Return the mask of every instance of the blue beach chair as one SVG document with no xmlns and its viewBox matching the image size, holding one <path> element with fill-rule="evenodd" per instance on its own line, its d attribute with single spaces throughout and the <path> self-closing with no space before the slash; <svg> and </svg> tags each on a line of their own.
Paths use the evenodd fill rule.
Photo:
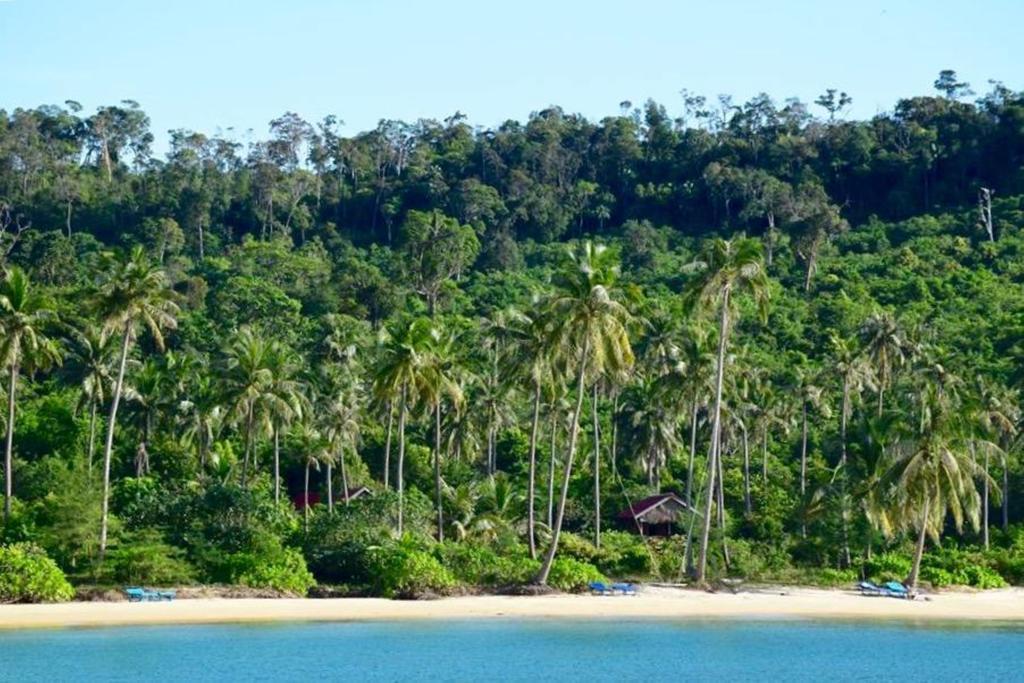
<svg viewBox="0 0 1024 683">
<path fill-rule="evenodd" d="M 592 594 L 597 595 L 612 595 L 613 593 L 612 589 L 606 584 L 602 582 L 590 582 L 589 587 Z"/>
<path fill-rule="evenodd" d="M 636 595 L 636 589 L 634 585 L 630 583 L 613 583 L 611 587 L 613 591 L 617 591 L 623 595 Z"/>
</svg>

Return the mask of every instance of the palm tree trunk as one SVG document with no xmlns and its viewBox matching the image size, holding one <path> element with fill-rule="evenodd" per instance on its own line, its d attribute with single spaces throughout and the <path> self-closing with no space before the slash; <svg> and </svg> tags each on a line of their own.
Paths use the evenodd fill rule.
<svg viewBox="0 0 1024 683">
<path fill-rule="evenodd" d="M 5 484 L 4 513 L 4 525 L 8 523 L 11 514 L 13 490 L 13 436 L 15 425 L 15 406 L 16 390 L 18 374 L 17 343 L 15 342 L 13 352 L 14 357 L 10 366 L 10 371 L 8 393 L 8 405 L 7 426 L 5 444 L 5 462 L 4 466 Z"/>
<path fill-rule="evenodd" d="M 241 477 L 241 481 L 243 489 L 247 488 L 249 461 L 250 463 L 251 453 L 253 449 L 254 411 L 252 404 L 250 403 L 247 409 L 246 426 L 245 450 Z"/>
<path fill-rule="evenodd" d="M 441 401 L 439 397 L 434 408 L 434 461 L 433 465 L 434 471 L 435 494 L 437 529 L 437 537 L 439 542 L 443 542 L 444 538 L 443 527 L 443 517 L 440 461 L 441 453 Z"/>
<path fill-rule="evenodd" d="M 387 405 L 388 417 L 385 448 L 383 478 L 384 476 L 384 486 L 387 491 L 389 487 L 390 461 L 394 415 L 392 402 L 388 401 Z"/>
<path fill-rule="evenodd" d="M 400 537 L 403 530 L 404 485 L 405 428 L 407 403 L 407 387 L 403 384 L 400 403 L 399 422 L 398 428 L 399 432 L 399 449 L 397 469 L 397 488 L 399 501 L 398 510 L 397 529 Z"/>
<path fill-rule="evenodd" d="M 752 514 L 751 485 L 750 478 L 750 463 L 748 434 L 746 428 L 742 428 L 742 435 L 744 462 L 744 499 L 745 511 L 747 515 Z"/>
<path fill-rule="evenodd" d="M 536 559 L 535 522 L 535 512 L 536 456 L 540 417 L 541 391 L 541 383 L 534 381 L 534 395 L 529 457 L 528 486 L 527 500 L 528 504 L 528 517 L 527 530 L 530 559 Z"/>
<path fill-rule="evenodd" d="M 559 502 L 556 515 L 552 529 L 552 537 L 540 570 L 536 578 L 536 583 L 546 585 L 557 548 L 568 496 L 573 462 L 578 438 L 580 418 L 585 394 L 585 377 L 590 351 L 589 337 L 584 342 L 577 379 L 577 402 L 573 414 Z"/>
<path fill-rule="evenodd" d="M 595 547 L 600 548 L 601 533 L 600 516 L 600 432 L 598 410 L 598 389 L 596 381 L 592 391 L 592 413 L 594 448 L 594 519 Z"/>
<path fill-rule="evenodd" d="M 807 470 L 808 419 L 807 401 L 803 401 L 802 408 L 802 425 L 801 448 L 800 479 L 800 487 L 801 503 L 805 502 L 806 494 Z M 807 535 L 806 516 L 802 514 L 801 525 L 801 534 L 804 539 Z"/>
<path fill-rule="evenodd" d="M 925 544 L 928 518 L 931 499 L 926 497 L 922 514 L 919 532 L 911 572 L 907 580 L 908 589 L 912 590 L 916 589 L 918 580 L 919 572 Z"/>
<path fill-rule="evenodd" d="M 122 392 L 127 360 L 131 339 L 132 323 L 128 322 L 125 326 L 118 372 L 113 395 L 104 452 L 104 471 L 100 537 L 99 560 L 101 564 L 106 550 L 107 540 L 109 509 L 110 476 L 113 442 L 116 423 L 116 417 Z"/>
<path fill-rule="evenodd" d="M 303 501 L 304 529 L 307 534 L 308 532 L 309 504 L 309 491 L 310 469 L 310 464 L 308 460 L 307 461 L 304 474 L 304 497 Z"/>
<path fill-rule="evenodd" d="M 983 536 L 983 543 L 985 551 L 989 550 L 990 545 L 989 522 L 989 454 L 988 449 L 986 449 L 983 468 L 984 473 L 983 482 L 982 522 Z"/>
<path fill-rule="evenodd" d="M 279 426 L 275 423 L 273 428 L 274 452 L 274 487 L 275 503 L 280 503 L 280 457 Z"/>
<path fill-rule="evenodd" d="M 618 477 L 617 460 L 617 442 L 619 403 L 619 393 L 616 389 L 612 394 L 611 433 L 610 456 L 611 469 L 614 476 Z"/>
<path fill-rule="evenodd" d="M 95 399 L 91 401 L 88 446 L 88 471 L 91 475 L 93 465 L 95 445 L 95 431 L 97 415 L 97 402 Z"/>
<path fill-rule="evenodd" d="M 1008 470 L 1009 468 L 1008 458 L 1005 454 L 1003 457 L 1002 494 L 1002 531 L 1008 531 L 1009 523 L 1009 497 L 1010 499 Z"/>
<path fill-rule="evenodd" d="M 725 566 L 728 569 L 730 565 L 730 559 L 726 529 L 725 507 L 724 494 L 724 469 L 722 453 L 723 453 L 721 441 L 719 447 L 719 454 L 717 458 L 717 515 L 718 523 L 722 536 L 723 557 Z"/>
<path fill-rule="evenodd" d="M 346 506 L 348 506 L 350 501 L 349 496 L 349 491 L 350 487 L 347 475 L 347 469 L 344 450 L 339 453 L 338 460 L 341 472 L 343 491 L 343 499 Z"/>
<path fill-rule="evenodd" d="M 766 427 L 762 433 L 762 482 L 767 486 L 768 478 L 768 431 Z"/>
<path fill-rule="evenodd" d="M 329 458 L 326 463 L 326 480 L 327 494 L 328 512 L 333 515 L 334 511 L 333 479 L 333 467 L 332 462 Z"/>
<path fill-rule="evenodd" d="M 724 374 L 724 367 L 728 328 L 729 287 L 724 287 L 722 295 L 716 375 L 715 401 L 712 416 L 712 434 L 708 470 L 708 483 L 705 499 L 700 551 L 695 579 L 698 584 L 704 584 L 706 579 L 707 557 L 715 490 L 717 463 L 719 456 L 721 424 L 720 425 Z"/>
<path fill-rule="evenodd" d="M 841 439 L 840 478 L 841 513 L 844 567 L 850 567 L 852 562 L 849 541 L 849 515 L 847 507 L 846 491 L 847 487 L 846 483 L 847 447 L 846 439 L 847 431 L 847 416 L 849 408 L 849 389 L 847 381 L 844 377 L 842 393 L 841 422 Z"/>
<path fill-rule="evenodd" d="M 697 438 L 698 402 L 695 396 L 692 405 L 690 431 L 690 449 L 688 463 L 686 490 L 686 501 L 688 508 L 692 509 L 692 485 L 694 473 L 696 442 Z"/>
<path fill-rule="evenodd" d="M 553 403 L 551 409 L 551 440 L 549 460 L 547 502 L 547 527 L 552 529 L 554 513 L 554 488 L 558 421 L 557 423 L 558 413 Z"/>
</svg>

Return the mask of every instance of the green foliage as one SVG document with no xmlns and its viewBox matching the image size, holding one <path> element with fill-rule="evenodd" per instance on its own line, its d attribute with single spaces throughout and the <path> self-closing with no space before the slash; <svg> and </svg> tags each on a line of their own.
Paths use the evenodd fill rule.
<svg viewBox="0 0 1024 683">
<path fill-rule="evenodd" d="M 556 557 L 552 565 L 548 583 L 553 587 L 566 592 L 581 592 L 588 589 L 589 583 L 599 581 L 607 581 L 606 577 L 594 565 L 569 557 Z"/>
<path fill-rule="evenodd" d="M 70 600 L 74 596 L 74 591 L 59 568 L 46 554 L 41 548 L 28 543 L 0 546 L 0 603 L 45 602 L 61 602 Z"/>
<path fill-rule="evenodd" d="M 401 541 L 385 543 L 370 550 L 370 563 L 376 592 L 387 597 L 400 596 L 410 596 L 424 592 L 443 593 L 456 585 L 456 579 L 449 570 L 445 568 L 437 558 L 420 544 L 407 535 Z"/>
<path fill-rule="evenodd" d="M 124 535 L 115 546 L 108 550 L 99 578 L 100 582 L 111 584 L 172 586 L 192 583 L 195 579 L 195 571 L 186 560 L 184 550 L 167 544 L 158 533 L 150 528 L 134 533 Z"/>
<path fill-rule="evenodd" d="M 256 588 L 266 588 L 303 597 L 317 583 L 308 569 L 304 557 L 297 549 L 276 547 L 270 545 L 259 552 L 237 553 L 227 558 L 229 582 Z"/>
<path fill-rule="evenodd" d="M 892 580 L 903 581 L 911 571 L 911 561 L 910 557 L 894 552 L 888 552 L 874 555 L 871 559 L 866 561 L 864 566 L 865 574 L 873 580 L 882 582 Z"/>
<path fill-rule="evenodd" d="M 435 553 L 442 564 L 461 583 L 469 585 L 498 587 L 525 584 L 533 579 L 540 567 L 539 561 L 530 559 L 523 552 L 499 555 L 489 547 L 472 543 L 459 543 L 447 542 L 436 546 Z"/>
</svg>

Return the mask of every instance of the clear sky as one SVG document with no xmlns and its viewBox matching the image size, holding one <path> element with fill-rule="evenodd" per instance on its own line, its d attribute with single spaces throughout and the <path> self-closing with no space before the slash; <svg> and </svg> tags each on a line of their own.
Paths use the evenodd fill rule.
<svg viewBox="0 0 1024 683">
<path fill-rule="evenodd" d="M 314 121 L 332 112 L 345 121 L 347 134 L 373 127 L 380 118 L 443 118 L 459 109 L 475 124 L 491 127 L 554 103 L 596 119 L 616 112 L 622 100 L 640 103 L 651 96 L 678 113 L 682 87 L 711 97 L 728 92 L 741 101 L 763 90 L 779 100 L 795 95 L 809 101 L 829 86 L 848 91 L 855 99 L 851 115 L 866 116 L 891 108 L 898 97 L 928 92 L 939 69 L 954 68 L 980 92 L 988 89 L 987 79 L 1000 79 L 1013 89 L 1024 89 L 1024 0 L 740 0 L 696 1 L 422 0 L 0 0 L 0 109 L 77 100 L 87 109 L 128 98 L 137 100 L 150 115 L 160 150 L 166 129 L 181 127 L 209 132 L 232 127 L 242 139 L 247 128 L 263 136 L 269 119 L 290 110 Z"/>
</svg>

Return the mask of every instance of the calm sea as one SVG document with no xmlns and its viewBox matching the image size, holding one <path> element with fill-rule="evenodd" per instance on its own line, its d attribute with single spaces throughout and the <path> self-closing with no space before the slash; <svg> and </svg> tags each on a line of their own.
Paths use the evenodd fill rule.
<svg viewBox="0 0 1024 683">
<path fill-rule="evenodd" d="M 0 633 L 0 681 L 81 681 L 478 681 L 482 680 L 577 681 L 777 681 L 814 680 L 905 681 L 1024 680 L 1024 625 L 945 627 L 857 623 L 753 621 L 737 622 L 487 620 L 450 622 L 313 623 L 242 626 L 190 626 L 53 630 Z"/>
</svg>

